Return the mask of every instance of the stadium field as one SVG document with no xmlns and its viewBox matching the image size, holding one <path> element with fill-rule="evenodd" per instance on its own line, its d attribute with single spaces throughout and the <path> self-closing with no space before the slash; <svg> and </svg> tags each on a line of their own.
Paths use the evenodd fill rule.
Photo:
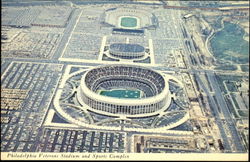
<svg viewBox="0 0 250 162">
<path fill-rule="evenodd" d="M 130 90 L 118 89 L 114 89 L 113 90 L 105 91 L 107 90 L 103 91 L 102 92 L 101 90 L 100 95 L 112 97 L 119 98 L 140 98 L 141 96 L 141 92 L 137 90 Z"/>
<path fill-rule="evenodd" d="M 128 17 L 124 17 L 122 18 L 121 19 L 121 26 L 126 27 L 136 27 L 137 25 L 137 19 L 136 18 Z"/>
</svg>

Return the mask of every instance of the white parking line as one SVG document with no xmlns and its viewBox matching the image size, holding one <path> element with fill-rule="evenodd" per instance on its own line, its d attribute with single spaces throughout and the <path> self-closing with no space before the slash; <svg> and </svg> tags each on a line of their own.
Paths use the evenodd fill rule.
<svg viewBox="0 0 250 162">
<path fill-rule="evenodd" d="M 151 64 L 154 65 L 155 65 L 154 51 L 153 47 L 153 43 L 152 39 L 149 39 L 149 43 L 148 41 L 149 45 L 150 55 L 151 60 Z"/>
<path fill-rule="evenodd" d="M 80 14 L 79 14 L 75 24 L 74 25 L 73 29 L 72 29 L 69 37 L 68 38 L 67 43 L 66 43 L 62 52 L 59 58 L 62 58 L 64 55 L 66 48 L 68 45 L 71 39 L 73 33 L 77 25 L 82 14 L 82 10 L 81 10 Z"/>
<path fill-rule="evenodd" d="M 108 36 L 103 36 L 102 43 L 100 48 L 100 52 L 98 58 L 98 60 L 102 60 L 104 49 L 106 42 L 106 37 Z"/>
<path fill-rule="evenodd" d="M 127 45 L 129 42 L 129 38 L 127 36 L 126 41 Z"/>
</svg>

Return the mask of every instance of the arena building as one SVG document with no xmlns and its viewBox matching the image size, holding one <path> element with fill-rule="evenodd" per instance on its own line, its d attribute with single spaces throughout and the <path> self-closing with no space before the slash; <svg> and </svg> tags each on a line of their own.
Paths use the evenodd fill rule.
<svg viewBox="0 0 250 162">
<path fill-rule="evenodd" d="M 112 55 L 112 56 L 124 59 L 132 59 L 141 58 L 145 55 L 145 51 L 144 47 L 138 44 L 133 44 L 119 43 L 115 43 L 110 45 L 109 50 L 110 55 Z"/>
<path fill-rule="evenodd" d="M 109 115 L 114 116 L 112 115 L 135 116 L 147 116 L 159 113 L 163 108 L 167 108 L 170 104 L 171 100 L 171 96 L 169 89 L 168 78 L 162 74 L 153 70 L 142 67 L 131 65 L 107 65 L 91 69 L 82 76 L 80 84 L 77 91 L 77 99 L 81 105 L 88 105 L 89 110 L 102 114 Z M 126 98 L 128 97 L 117 98 L 101 95 L 100 91 L 101 92 L 111 90 L 134 91 L 141 94 L 133 98 Z"/>
</svg>

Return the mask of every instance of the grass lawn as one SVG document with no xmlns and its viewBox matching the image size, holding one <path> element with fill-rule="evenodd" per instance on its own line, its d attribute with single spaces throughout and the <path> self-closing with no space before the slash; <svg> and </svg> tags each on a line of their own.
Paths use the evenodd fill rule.
<svg viewBox="0 0 250 162">
<path fill-rule="evenodd" d="M 121 26 L 126 27 L 136 27 L 137 25 L 137 19 L 129 17 L 125 17 L 121 18 Z"/>
<path fill-rule="evenodd" d="M 114 89 L 112 90 L 106 91 L 102 91 L 101 90 L 100 95 L 112 97 L 119 98 L 140 98 L 141 94 L 141 92 L 137 90 L 128 90 L 118 89 Z"/>
</svg>

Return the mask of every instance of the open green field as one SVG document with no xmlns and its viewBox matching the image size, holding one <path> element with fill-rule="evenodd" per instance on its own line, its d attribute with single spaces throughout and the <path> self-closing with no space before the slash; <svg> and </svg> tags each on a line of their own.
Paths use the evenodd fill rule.
<svg viewBox="0 0 250 162">
<path fill-rule="evenodd" d="M 126 27 L 136 27 L 137 25 L 137 19 L 136 18 L 128 17 L 124 17 L 122 18 L 121 19 L 121 26 Z"/>
<path fill-rule="evenodd" d="M 224 22 L 224 27 L 221 31 L 217 32 L 211 40 L 210 42 L 213 53 L 217 59 L 228 60 L 235 62 L 233 63 L 240 63 L 244 64 L 249 62 L 249 45 L 247 41 L 243 39 L 245 32 L 239 25 L 227 22 Z"/>
<path fill-rule="evenodd" d="M 118 89 L 114 89 L 112 90 L 106 91 L 102 91 L 101 90 L 100 95 L 112 97 L 119 98 L 140 98 L 141 94 L 141 92 L 137 90 L 132 90 Z"/>
</svg>

